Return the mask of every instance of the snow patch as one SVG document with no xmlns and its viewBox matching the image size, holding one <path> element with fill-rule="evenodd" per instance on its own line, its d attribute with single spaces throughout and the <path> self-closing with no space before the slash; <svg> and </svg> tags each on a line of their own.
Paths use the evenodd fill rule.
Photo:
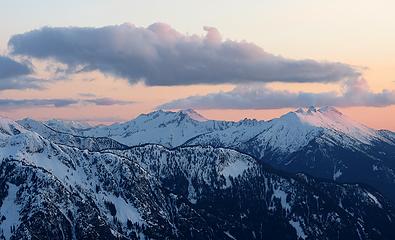
<svg viewBox="0 0 395 240">
<path fill-rule="evenodd" d="M 239 160 L 229 164 L 230 165 L 225 166 L 221 172 L 222 175 L 226 177 L 232 176 L 230 177 L 236 177 L 240 175 L 251 166 L 249 164 L 247 161 L 243 161 Z"/>
<path fill-rule="evenodd" d="M 291 208 L 291 207 L 287 201 L 286 198 L 287 200 L 287 193 L 280 189 L 273 189 L 273 197 L 279 198 L 283 209 L 287 210 L 288 212 Z"/>
<path fill-rule="evenodd" d="M 307 236 L 304 232 L 299 221 L 290 220 L 289 223 L 293 226 L 296 231 L 298 237 L 302 239 L 306 239 L 307 237 Z"/>
<path fill-rule="evenodd" d="M 375 196 L 369 192 L 367 192 L 367 194 L 372 201 L 373 199 L 373 202 L 377 205 L 378 205 L 379 208 L 382 208 L 382 205 L 381 204 Z"/>
<path fill-rule="evenodd" d="M 188 199 L 192 204 L 196 204 L 197 200 L 196 197 L 197 199 L 197 195 L 195 189 L 192 184 L 190 180 L 189 179 L 188 192 Z"/>
<path fill-rule="evenodd" d="M 19 218 L 19 216 L 20 206 L 16 204 L 16 195 L 19 188 L 15 185 L 10 183 L 8 183 L 8 194 L 5 199 L 4 199 L 0 209 L 0 219 L 4 216 L 6 220 L 0 221 L 0 228 L 2 232 L 3 232 L 6 239 L 10 239 L 12 235 L 11 231 L 11 227 L 17 229 L 20 223 Z"/>
<path fill-rule="evenodd" d="M 143 224 L 144 222 L 140 214 L 136 208 L 130 203 L 126 202 L 124 198 L 111 195 L 105 196 L 103 195 L 105 200 L 110 202 L 114 204 L 116 209 L 116 216 L 119 221 L 123 223 L 126 223 L 128 219 L 132 222 L 134 223 L 138 223 Z"/>
<path fill-rule="evenodd" d="M 334 174 L 333 176 L 333 180 L 337 180 L 342 174 L 341 170 L 337 170 Z"/>
<path fill-rule="evenodd" d="M 220 173 L 221 174 L 226 178 L 226 184 L 227 188 L 231 184 L 229 178 L 230 177 L 234 178 L 239 176 L 250 167 L 250 166 L 249 162 L 241 160 L 237 160 L 237 161 L 230 163 L 228 164 L 230 165 L 225 166 Z"/>
<path fill-rule="evenodd" d="M 224 234 L 229 237 L 229 238 L 233 240 L 237 240 L 234 236 L 229 233 L 229 231 L 225 231 Z"/>
</svg>

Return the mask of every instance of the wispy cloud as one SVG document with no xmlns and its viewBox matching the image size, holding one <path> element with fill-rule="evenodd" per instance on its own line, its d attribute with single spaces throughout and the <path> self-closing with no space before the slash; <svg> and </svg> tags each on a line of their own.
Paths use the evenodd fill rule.
<svg viewBox="0 0 395 240">
<path fill-rule="evenodd" d="M 99 70 L 104 73 L 127 79 L 133 84 L 142 80 L 148 85 L 157 86 L 189 85 L 198 84 L 217 84 L 226 83 L 241 84 L 257 82 L 334 82 L 360 76 L 360 71 L 349 65 L 336 62 L 321 62 L 313 60 L 294 60 L 271 54 L 254 44 L 243 41 L 222 40 L 222 36 L 217 29 L 210 27 L 205 27 L 206 35 L 204 36 L 182 34 L 168 25 L 161 23 L 155 23 L 146 28 L 127 24 L 97 28 L 64 27 L 60 28 L 47 27 L 29 32 L 13 36 L 8 43 L 12 53 L 42 59 L 55 59 L 68 67 L 67 72 L 73 72 Z"/>
<path fill-rule="evenodd" d="M 203 96 L 194 96 L 176 100 L 163 104 L 157 108 L 172 109 L 192 108 L 199 109 L 267 109 L 290 108 L 305 107 L 313 105 L 318 106 L 325 106 L 329 105 L 342 107 L 361 106 L 370 106 L 381 107 L 395 104 L 395 91 L 386 90 L 376 93 L 371 91 L 363 78 L 356 79 L 344 82 L 343 91 L 339 93 L 337 92 L 323 92 L 319 93 L 301 92 L 294 93 L 294 92 L 274 90 L 266 87 L 248 86 L 239 86 L 228 92 L 224 92 L 214 93 Z"/>
<path fill-rule="evenodd" d="M 78 95 L 82 97 L 96 97 L 96 94 L 90 93 L 79 93 Z"/>
<path fill-rule="evenodd" d="M 104 106 L 115 105 L 127 105 L 136 103 L 133 101 L 120 100 L 109 98 L 96 98 L 92 99 L 87 99 L 82 101 L 86 103 L 91 103 L 91 104 Z"/>
<path fill-rule="evenodd" d="M 133 101 L 129 101 L 113 99 L 109 98 L 103 98 L 81 99 L 65 99 L 57 98 L 55 99 L 0 99 L 0 109 L 12 109 L 19 108 L 42 107 L 66 107 L 74 105 L 78 105 L 89 104 L 100 106 L 123 105 L 131 104 L 135 103 Z"/>
<path fill-rule="evenodd" d="M 38 107 L 65 107 L 79 103 L 79 101 L 78 100 L 70 99 L 0 99 L 0 108 L 17 108 Z"/>
</svg>

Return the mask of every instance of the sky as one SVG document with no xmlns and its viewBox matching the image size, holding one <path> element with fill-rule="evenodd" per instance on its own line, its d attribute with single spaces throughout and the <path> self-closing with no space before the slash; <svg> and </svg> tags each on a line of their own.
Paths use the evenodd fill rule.
<svg viewBox="0 0 395 240">
<path fill-rule="evenodd" d="M 236 120 L 244 118 L 270 119 L 279 116 L 300 106 L 319 105 L 333 105 L 352 118 L 374 128 L 395 130 L 395 55 L 395 20 L 393 16 L 394 2 L 389 0 L 367 1 L 363 0 L 331 1 L 296 0 L 262 1 L 120 1 L 91 0 L 77 1 L 54 1 L 0 0 L 0 114 L 15 119 L 30 117 L 38 119 L 58 118 L 79 120 L 105 124 L 131 119 L 139 114 L 161 108 L 171 109 L 194 108 L 207 117 L 215 119 Z"/>
</svg>

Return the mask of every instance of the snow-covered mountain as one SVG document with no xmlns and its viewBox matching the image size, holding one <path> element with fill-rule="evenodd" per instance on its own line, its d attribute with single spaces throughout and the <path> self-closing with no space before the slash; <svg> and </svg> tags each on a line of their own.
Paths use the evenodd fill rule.
<svg viewBox="0 0 395 240">
<path fill-rule="evenodd" d="M 138 116 L 137 118 L 127 122 L 114 124 L 110 126 L 102 126 L 87 128 L 73 128 L 73 135 L 96 137 L 108 137 L 128 146 L 134 146 L 147 143 L 155 143 L 170 147 L 176 147 L 184 144 L 207 144 L 217 146 L 236 147 L 255 138 L 259 143 L 258 147 L 263 155 L 262 149 L 270 148 L 280 153 L 290 153 L 302 148 L 318 136 L 323 137 L 335 144 L 341 144 L 350 148 L 354 148 L 356 144 L 370 144 L 375 141 L 383 141 L 388 142 L 390 138 L 381 132 L 367 127 L 350 119 L 331 106 L 318 109 L 311 107 L 307 109 L 299 109 L 267 122 L 247 119 L 237 122 L 208 120 L 197 112 L 191 109 L 174 112 L 160 110 Z M 58 129 L 69 129 L 68 124 L 64 126 L 58 126 L 56 130 L 62 132 Z"/>
<path fill-rule="evenodd" d="M 102 126 L 85 129 L 73 129 L 74 134 L 84 136 L 88 139 L 114 139 L 114 143 L 101 145 L 93 149 L 102 149 L 117 148 L 117 141 L 122 145 L 133 146 L 149 143 L 160 144 L 171 148 L 179 146 L 193 146 L 197 145 L 232 148 L 250 155 L 281 170 L 307 173 L 317 177 L 343 182 L 359 182 L 368 184 L 380 190 L 395 203 L 395 191 L 391 190 L 395 187 L 395 134 L 389 131 L 377 131 L 352 120 L 332 107 L 324 107 L 319 109 L 312 107 L 305 109 L 299 109 L 269 121 L 245 120 L 234 122 L 208 120 L 193 110 L 184 110 L 177 112 L 164 111 L 160 110 L 147 114 L 143 114 L 130 121 L 109 126 Z M 68 140 L 68 135 L 59 137 L 58 133 L 52 134 L 44 134 L 40 128 L 20 122 L 26 127 L 58 143 L 79 147 L 81 141 Z"/>
<path fill-rule="evenodd" d="M 299 109 L 267 122 L 263 130 L 252 129 L 252 138 L 229 142 L 233 137 L 228 134 L 226 129 L 201 135 L 188 141 L 185 145 L 211 145 L 223 147 L 230 147 L 249 154 L 262 161 L 268 163 L 276 168 L 291 172 L 301 172 L 310 174 L 317 177 L 343 182 L 358 182 L 368 184 L 380 190 L 395 203 L 395 154 L 395 134 L 389 131 L 374 130 L 350 119 L 331 106 L 318 109 L 311 107 L 307 109 Z"/>
<path fill-rule="evenodd" d="M 237 135 L 246 134 L 249 130 L 251 138 L 244 138 L 235 141 L 231 146 L 235 147 L 239 146 L 248 141 L 253 141 L 259 145 L 255 148 L 259 148 L 262 155 L 258 157 L 263 157 L 264 151 L 269 148 L 273 151 L 284 154 L 293 152 L 307 145 L 309 142 L 318 137 L 324 137 L 329 140 L 334 144 L 342 144 L 351 148 L 355 147 L 355 144 L 369 144 L 374 140 L 388 141 L 379 132 L 356 122 L 348 118 L 334 108 L 330 107 L 326 107 L 319 109 L 312 107 L 306 109 L 301 108 L 293 112 L 290 112 L 276 119 L 271 120 L 264 123 L 262 128 L 256 129 L 255 126 L 251 129 L 239 131 Z M 188 144 L 210 144 L 213 142 L 217 145 L 229 146 L 229 139 L 237 138 L 227 133 L 228 129 L 219 131 L 215 131 L 201 135 L 193 139 L 189 140 Z"/>
<path fill-rule="evenodd" d="M 245 120 L 234 122 L 207 120 L 195 111 L 191 110 L 185 110 L 177 112 L 168 112 L 160 110 L 147 114 L 143 114 L 133 120 L 123 123 L 106 126 L 93 127 L 88 129 L 74 129 L 75 134 L 87 137 L 81 139 L 104 139 L 107 143 L 111 138 L 115 143 L 96 146 L 95 150 L 102 149 L 117 148 L 117 141 L 122 145 L 133 146 L 149 143 L 160 144 L 171 148 L 179 146 L 193 146 L 197 145 L 232 148 L 250 155 L 277 168 L 290 172 L 301 172 L 310 174 L 314 176 L 344 182 L 359 182 L 368 184 L 379 189 L 395 203 L 395 192 L 391 189 L 395 187 L 395 134 L 389 131 L 377 130 L 372 129 L 350 119 L 331 106 L 318 109 L 311 107 L 306 109 L 299 109 L 269 121 Z M 49 128 L 42 129 L 41 124 L 28 124 L 23 120 L 19 122 L 24 126 L 55 142 L 72 146 L 80 147 L 82 141 L 68 135 L 60 135 L 56 133 L 45 133 Z M 90 141 L 85 146 L 92 145 Z"/>
<path fill-rule="evenodd" d="M 59 132 L 69 133 L 74 134 L 78 133 L 79 131 L 83 129 L 87 129 L 92 127 L 93 126 L 85 122 L 75 121 L 69 120 L 51 119 L 43 122 L 43 123 L 47 126 Z"/>
<path fill-rule="evenodd" d="M 70 146 L 82 149 L 86 149 L 92 151 L 98 151 L 108 149 L 124 149 L 128 147 L 110 138 L 104 137 L 91 137 L 77 136 L 83 129 L 73 128 L 69 128 L 67 122 L 65 125 L 61 125 L 62 121 L 55 121 L 58 125 L 55 129 L 47 125 L 47 122 L 42 122 L 28 118 L 25 118 L 16 122 L 28 130 L 34 131 L 43 137 L 53 142 L 58 144 Z"/>
<path fill-rule="evenodd" d="M 176 112 L 159 110 L 147 114 L 143 114 L 132 120 L 107 126 L 95 126 L 89 128 L 73 126 L 84 126 L 73 121 L 74 125 L 62 120 L 52 120 L 43 122 L 28 118 L 17 121 L 20 124 L 30 130 L 34 131 L 47 138 L 55 135 L 59 133 L 65 133 L 76 136 L 93 137 L 105 137 L 113 139 L 127 146 L 135 146 L 148 143 L 160 144 L 167 147 L 173 148 L 184 144 L 189 141 L 200 136 L 210 136 L 212 139 L 216 133 L 220 136 L 215 136 L 222 145 L 232 146 L 250 139 L 267 128 L 268 123 L 264 121 L 258 121 L 254 119 L 245 119 L 238 122 L 209 120 L 192 109 L 187 109 Z M 215 145 L 215 141 L 210 139 L 211 145 Z M 48 122 L 53 123 L 48 126 Z"/>
<path fill-rule="evenodd" d="M 199 146 L 188 146 L 171 149 L 158 145 L 150 144 L 123 149 L 88 150 L 56 143 L 7 119 L 0 119 L 0 237 L 7 239 L 394 239 L 395 215 L 393 205 L 374 189 L 358 184 L 339 184 L 312 178 L 303 174 L 291 175 L 276 171 L 257 161 L 252 157 L 230 149 Z"/>
<path fill-rule="evenodd" d="M 154 143 L 161 144 L 168 147 L 175 147 L 200 134 L 211 132 L 217 130 L 221 130 L 235 124 L 234 122 L 216 121 L 207 120 L 195 111 L 191 110 L 184 110 L 177 112 L 165 111 L 160 110 L 147 114 L 143 114 L 137 117 L 136 119 L 126 122 L 109 126 L 101 126 L 81 131 L 80 134 L 85 136 L 104 137 L 108 137 L 126 145 L 133 146 L 148 143 Z"/>
</svg>

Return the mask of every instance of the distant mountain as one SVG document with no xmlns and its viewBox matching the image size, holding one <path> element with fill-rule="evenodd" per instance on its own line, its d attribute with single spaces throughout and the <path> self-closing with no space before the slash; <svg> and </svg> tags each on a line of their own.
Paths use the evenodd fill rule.
<svg viewBox="0 0 395 240">
<path fill-rule="evenodd" d="M 69 133 L 74 134 L 78 132 L 79 130 L 83 129 L 87 129 L 92 127 L 93 126 L 89 124 L 84 122 L 75 121 L 67 120 L 52 119 L 42 122 L 47 126 L 59 132 Z"/>
<path fill-rule="evenodd" d="M 274 170 L 251 157 L 231 149 L 198 146 L 180 147 L 171 150 L 159 145 L 151 144 L 123 149 L 113 149 L 93 151 L 56 143 L 7 119 L 0 119 L 0 238 L 11 239 L 292 239 L 394 239 L 395 215 L 393 205 L 374 189 L 360 184 L 340 184 L 313 178 L 303 174 L 293 175 Z M 257 124 L 248 121 L 236 124 Z"/>
<path fill-rule="evenodd" d="M 51 127 L 46 122 L 42 122 L 32 119 L 26 118 L 16 122 L 28 130 L 34 131 L 43 137 L 55 143 L 92 151 L 99 151 L 109 149 L 126 149 L 128 146 L 122 144 L 110 138 L 104 137 L 91 137 L 77 136 L 84 128 L 77 128 L 74 126 L 86 126 L 74 123 L 71 128 L 67 122 L 62 126 L 63 121 L 52 120 L 52 122 L 56 122 L 56 125 L 52 124 Z"/>
<path fill-rule="evenodd" d="M 176 112 L 168 112 L 159 110 L 148 114 L 143 114 L 137 117 L 136 119 L 126 122 L 109 126 L 101 126 L 81 131 L 80 134 L 85 136 L 104 137 L 108 137 L 126 145 L 133 146 L 148 143 L 154 143 L 161 144 L 168 147 L 174 147 L 182 144 L 191 138 L 203 133 L 210 132 L 227 128 L 236 123 L 221 121 L 209 121 L 193 110 L 187 110 Z"/>
</svg>

